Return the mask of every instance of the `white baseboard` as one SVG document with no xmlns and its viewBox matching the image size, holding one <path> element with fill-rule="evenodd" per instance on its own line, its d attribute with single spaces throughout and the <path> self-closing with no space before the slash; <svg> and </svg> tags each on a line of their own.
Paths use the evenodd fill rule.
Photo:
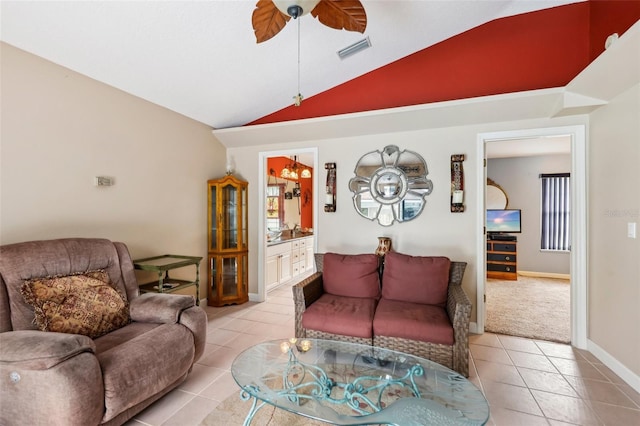
<svg viewBox="0 0 640 426">
<path fill-rule="evenodd" d="M 261 296 L 257 293 L 249 293 L 249 301 L 254 302 L 263 302 L 264 300 L 259 297 Z"/>
<path fill-rule="evenodd" d="M 478 334 L 477 322 L 470 322 L 469 327 L 469 333 L 476 334 Z"/>
<path fill-rule="evenodd" d="M 590 339 L 587 339 L 587 350 L 590 352 L 628 384 L 638 392 L 640 392 L 640 377 L 628 368 Z"/>
<path fill-rule="evenodd" d="M 199 302 L 199 306 L 204 307 L 202 306 L 207 306 L 207 298 L 201 298 Z"/>
<path fill-rule="evenodd" d="M 531 277 L 548 278 L 562 279 L 566 279 L 569 280 L 570 278 L 570 274 L 552 273 L 545 272 L 527 271 L 517 270 L 518 275 L 519 275 Z"/>
</svg>

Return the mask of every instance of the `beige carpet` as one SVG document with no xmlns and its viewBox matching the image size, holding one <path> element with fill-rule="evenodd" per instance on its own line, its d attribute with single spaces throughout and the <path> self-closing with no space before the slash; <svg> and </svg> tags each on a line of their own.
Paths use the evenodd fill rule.
<svg viewBox="0 0 640 426">
<path fill-rule="evenodd" d="M 517 281 L 511 281 L 492 279 L 487 279 L 486 290 L 486 316 L 485 331 L 502 334 L 565 343 L 570 343 L 570 289 L 569 280 L 519 276 Z"/>
</svg>

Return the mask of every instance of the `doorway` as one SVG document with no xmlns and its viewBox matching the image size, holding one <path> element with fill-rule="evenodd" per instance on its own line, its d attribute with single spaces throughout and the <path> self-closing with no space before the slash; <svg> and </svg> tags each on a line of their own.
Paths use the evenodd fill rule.
<svg viewBox="0 0 640 426">
<path fill-rule="evenodd" d="M 571 240 L 570 263 L 571 286 L 570 291 L 570 314 L 571 344 L 580 348 L 586 348 L 586 284 L 586 147 L 585 125 L 538 129 L 485 133 L 478 135 L 478 158 L 480 163 L 478 169 L 478 203 L 479 207 L 477 220 L 479 232 L 478 240 L 477 297 L 477 312 L 476 333 L 483 333 L 485 329 L 486 315 L 486 285 L 486 238 L 483 231 L 485 226 L 485 205 L 486 201 L 485 184 L 487 176 L 486 159 L 487 145 L 498 141 L 517 140 L 529 140 L 533 138 L 546 138 L 558 135 L 566 135 L 570 138 L 571 164 L 571 225 L 572 233 Z"/>
<path fill-rule="evenodd" d="M 318 151 L 316 147 L 311 148 L 302 148 L 286 150 L 270 151 L 260 152 L 259 155 L 258 203 L 258 208 L 266 214 L 259 216 L 258 227 L 258 301 L 265 301 L 267 297 L 267 234 L 269 222 L 267 215 L 269 209 L 268 202 L 268 190 L 270 171 L 268 167 L 269 158 L 276 158 L 285 157 L 296 158 L 297 162 L 307 165 L 312 167 L 313 171 L 311 178 L 312 192 L 311 190 L 310 198 L 312 205 L 312 228 L 317 236 L 318 228 L 318 194 L 319 182 Z M 316 251 L 317 247 L 317 238 L 315 238 L 313 250 Z M 304 192 L 299 196 L 304 197 Z M 294 201 L 302 201 L 296 198 Z M 283 222 L 287 223 L 286 217 Z"/>
<path fill-rule="evenodd" d="M 487 254 L 485 288 L 485 330 L 493 333 L 563 343 L 570 343 L 570 251 L 570 176 L 565 176 L 571 171 L 571 137 L 567 134 L 537 138 L 487 141 L 485 147 L 487 161 L 486 216 Z M 542 220 L 542 205 L 547 206 L 544 210 L 546 220 Z M 541 239 L 543 228 L 548 238 Z M 550 214 L 548 210 L 557 210 L 557 214 Z"/>
</svg>

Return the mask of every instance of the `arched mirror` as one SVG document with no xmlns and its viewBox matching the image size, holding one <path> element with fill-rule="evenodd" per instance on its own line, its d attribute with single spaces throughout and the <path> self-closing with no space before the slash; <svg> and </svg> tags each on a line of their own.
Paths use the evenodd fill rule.
<svg viewBox="0 0 640 426">
<path fill-rule="evenodd" d="M 486 209 L 506 209 L 508 205 L 508 197 L 506 193 L 502 187 L 489 178 L 487 178 L 486 193 Z"/>
<path fill-rule="evenodd" d="M 396 221 L 400 223 L 414 219 L 421 213 L 426 203 L 425 197 L 432 192 L 433 186 L 431 180 L 427 179 L 428 172 L 426 163 L 420 155 L 414 152 L 405 150 L 401 151 L 397 146 L 389 145 L 381 151 L 375 151 L 365 154 L 357 163 L 354 172 L 356 176 L 350 180 L 349 186 L 353 194 L 354 207 L 361 216 L 371 220 L 377 220 L 381 226 L 390 226 Z"/>
</svg>

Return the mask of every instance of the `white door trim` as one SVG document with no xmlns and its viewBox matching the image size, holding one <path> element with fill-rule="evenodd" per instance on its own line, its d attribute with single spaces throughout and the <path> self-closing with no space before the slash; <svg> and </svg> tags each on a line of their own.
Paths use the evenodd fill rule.
<svg viewBox="0 0 640 426">
<path fill-rule="evenodd" d="M 486 313 L 484 299 L 486 275 L 486 242 L 483 230 L 485 225 L 485 184 L 486 180 L 485 153 L 486 143 L 499 140 L 518 139 L 564 134 L 571 136 L 571 169 L 572 235 L 571 258 L 570 262 L 571 276 L 571 344 L 576 347 L 583 349 L 587 348 L 587 222 L 586 217 L 587 213 L 586 132 L 584 125 L 545 128 L 482 133 L 478 134 L 477 153 L 478 162 L 477 171 L 477 202 L 479 207 L 477 211 L 477 227 L 478 231 L 477 246 L 477 294 L 476 311 L 477 315 L 476 332 L 480 334 L 484 333 L 485 317 Z"/>
<path fill-rule="evenodd" d="M 267 183 L 268 172 L 267 169 L 267 159 L 270 157 L 278 157 L 282 156 L 289 157 L 303 153 L 308 153 L 313 155 L 313 168 L 314 172 L 312 176 L 313 184 L 313 223 L 314 235 L 317 235 L 318 229 L 318 224 L 319 200 L 318 196 L 319 188 L 319 182 L 318 147 L 312 147 L 310 148 L 302 148 L 283 150 L 259 152 L 258 159 L 258 205 L 259 211 L 263 212 L 267 211 L 265 191 Z M 258 215 L 258 293 L 256 298 L 250 300 L 260 302 L 265 301 L 267 291 L 265 282 L 266 260 L 266 215 Z M 317 238 L 314 238 L 314 253 L 316 250 Z"/>
</svg>

